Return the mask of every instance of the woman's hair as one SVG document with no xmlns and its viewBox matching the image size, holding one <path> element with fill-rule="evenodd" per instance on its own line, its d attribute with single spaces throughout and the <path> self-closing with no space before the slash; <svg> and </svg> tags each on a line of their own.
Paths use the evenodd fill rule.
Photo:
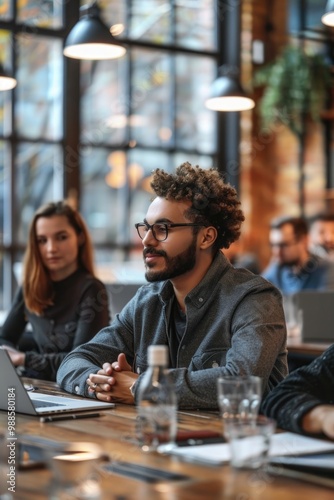
<svg viewBox="0 0 334 500">
<path fill-rule="evenodd" d="M 151 184 L 153 190 L 157 196 L 170 200 L 181 201 L 191 201 L 191 207 L 185 212 L 185 216 L 193 222 L 201 224 L 205 226 L 214 226 L 217 230 L 218 234 L 213 246 L 213 252 L 217 251 L 222 248 L 229 248 L 230 244 L 237 240 L 240 235 L 241 224 L 244 220 L 244 216 L 240 206 L 240 202 L 237 198 L 236 190 L 230 185 L 225 183 L 222 178 L 220 173 L 214 168 L 206 169 L 202 169 L 187 162 L 177 167 L 175 173 L 168 173 L 160 169 L 155 170 Z"/>
<path fill-rule="evenodd" d="M 78 251 L 78 265 L 94 276 L 93 253 L 93 248 L 90 236 L 88 230 L 84 221 L 80 214 L 75 210 L 65 201 L 57 201 L 48 203 L 40 207 L 35 213 L 30 225 L 28 238 L 28 242 L 24 258 L 23 273 L 23 292 L 26 307 L 31 311 L 37 314 L 41 314 L 45 308 L 53 304 L 53 287 L 49 274 L 42 261 L 36 234 L 36 223 L 39 218 L 49 218 L 55 216 L 65 216 L 70 224 L 78 235 L 81 236 L 82 242 L 79 246 Z"/>
</svg>

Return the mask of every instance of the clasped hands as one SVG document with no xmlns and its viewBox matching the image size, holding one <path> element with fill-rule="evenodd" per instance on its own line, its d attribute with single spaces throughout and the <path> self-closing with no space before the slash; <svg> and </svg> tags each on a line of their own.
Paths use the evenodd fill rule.
<svg viewBox="0 0 334 500">
<path fill-rule="evenodd" d="M 111 364 L 109 363 L 104 363 L 101 370 L 94 374 L 90 374 L 86 382 L 89 387 L 89 391 L 93 393 L 94 392 L 97 399 L 107 402 L 118 402 L 128 404 L 134 404 L 134 398 L 130 390 L 130 388 L 137 379 L 138 375 L 132 371 L 132 369 L 126 358 L 125 353 L 120 353 L 116 361 Z"/>
</svg>

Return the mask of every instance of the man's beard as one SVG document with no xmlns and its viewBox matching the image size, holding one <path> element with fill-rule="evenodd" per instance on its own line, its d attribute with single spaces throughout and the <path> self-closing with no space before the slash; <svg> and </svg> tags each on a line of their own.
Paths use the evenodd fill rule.
<svg viewBox="0 0 334 500">
<path fill-rule="evenodd" d="M 185 251 L 176 256 L 171 258 L 163 251 L 155 251 L 154 248 L 146 248 L 144 251 L 144 259 L 146 254 L 152 253 L 153 254 L 159 254 L 165 258 L 165 269 L 155 272 L 154 269 L 146 269 L 145 277 L 148 282 L 163 281 L 177 277 L 193 269 L 196 263 L 196 243 L 197 239 L 195 234 L 193 240 L 193 241 Z"/>
<path fill-rule="evenodd" d="M 288 261 L 280 261 L 280 266 L 286 266 L 291 268 L 296 267 L 298 267 L 300 264 L 300 259 L 298 258 L 293 259 Z"/>
</svg>

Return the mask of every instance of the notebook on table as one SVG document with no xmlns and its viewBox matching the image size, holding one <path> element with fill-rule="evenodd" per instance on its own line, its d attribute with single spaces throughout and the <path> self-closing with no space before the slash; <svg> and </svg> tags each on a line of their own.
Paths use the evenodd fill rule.
<svg viewBox="0 0 334 500">
<path fill-rule="evenodd" d="M 68 396 L 61 396 L 51 395 L 40 392 L 35 392 L 27 391 L 14 366 L 11 361 L 7 351 L 0 348 L 0 410 L 8 411 L 12 410 L 18 413 L 41 416 L 62 413 L 73 413 L 73 412 L 108 409 L 115 407 L 115 403 L 108 403 L 86 398 L 76 398 Z"/>
</svg>

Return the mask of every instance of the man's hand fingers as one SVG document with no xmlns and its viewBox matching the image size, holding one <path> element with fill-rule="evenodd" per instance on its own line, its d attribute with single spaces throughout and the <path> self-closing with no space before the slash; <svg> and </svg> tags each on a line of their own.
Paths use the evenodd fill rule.
<svg viewBox="0 0 334 500">
<path fill-rule="evenodd" d="M 108 362 L 107 362 L 102 365 L 102 370 L 100 370 L 96 373 L 99 373 L 107 375 L 111 375 L 111 374 L 113 370 L 112 365 Z"/>
<path fill-rule="evenodd" d="M 132 367 L 131 366 L 127 361 L 126 357 L 124 353 L 120 353 L 116 362 L 112 363 L 112 368 L 116 371 L 132 371 Z"/>
<path fill-rule="evenodd" d="M 101 392 L 97 392 L 96 394 L 96 398 L 102 401 L 107 402 L 112 402 L 113 400 L 112 395 L 109 393 Z"/>
</svg>

